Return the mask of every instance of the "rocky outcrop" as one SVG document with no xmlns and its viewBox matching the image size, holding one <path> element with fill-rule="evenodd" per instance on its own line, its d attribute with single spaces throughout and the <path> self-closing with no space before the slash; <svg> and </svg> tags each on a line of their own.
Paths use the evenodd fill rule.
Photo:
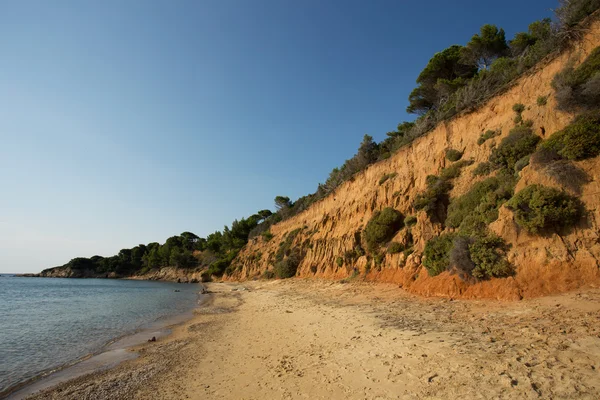
<svg viewBox="0 0 600 400">
<path fill-rule="evenodd" d="M 572 119 L 572 115 L 558 111 L 550 84 L 554 76 L 571 60 L 581 62 L 600 42 L 600 22 L 596 21 L 580 43 L 520 78 L 510 89 L 490 100 L 479 109 L 439 125 L 431 132 L 415 141 L 386 160 L 376 163 L 343 184 L 330 196 L 316 203 L 300 214 L 273 226 L 270 231 L 274 236 L 269 242 L 260 237 L 252 239 L 234 262 L 237 271 L 224 279 L 252 279 L 271 269 L 279 245 L 290 231 L 301 230 L 292 243 L 305 251 L 296 276 L 341 279 L 359 274 L 369 280 L 396 283 L 411 292 L 423 295 L 471 298 L 480 297 L 515 299 L 568 290 L 586 285 L 600 285 L 600 236 L 598 222 L 600 218 L 600 160 L 594 159 L 576 163 L 590 174 L 591 181 L 584 187 L 581 197 L 588 211 L 587 220 L 566 236 L 535 237 L 519 230 L 510 211 L 502 206 L 499 219 L 489 227 L 510 244 L 509 260 L 517 269 L 514 277 L 469 284 L 446 272 L 430 278 L 421 264 L 421 255 L 427 240 L 440 233 L 442 226 L 431 222 L 423 212 L 417 213 L 417 224 L 412 228 L 414 254 L 386 254 L 379 268 L 368 268 L 366 255 L 351 261 L 343 260 L 346 252 L 352 250 L 360 239 L 360 233 L 374 212 L 390 206 L 407 215 L 412 215 L 412 203 L 416 195 L 425 189 L 427 175 L 436 175 L 450 163 L 445 157 L 446 148 L 463 150 L 465 159 L 475 160 L 454 182 L 451 197 L 463 195 L 478 179 L 471 174 L 477 164 L 487 160 L 493 147 L 514 127 L 512 106 L 517 102 L 527 105 L 522 118 L 534 120 L 533 131 L 544 138 L 566 126 Z M 539 173 L 526 166 L 517 189 L 533 183 L 557 186 Z M 478 146 L 477 141 L 481 133 L 488 130 L 500 130 L 502 134 Z M 398 174 L 380 185 L 380 177 L 391 173 Z M 538 96 L 548 96 L 547 105 L 537 105 Z M 402 241 L 402 230 L 393 241 Z"/>
</svg>

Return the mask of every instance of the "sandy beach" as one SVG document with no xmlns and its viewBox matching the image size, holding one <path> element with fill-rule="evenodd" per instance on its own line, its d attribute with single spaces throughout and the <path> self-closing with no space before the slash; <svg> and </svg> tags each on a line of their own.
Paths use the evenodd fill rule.
<svg viewBox="0 0 600 400">
<path fill-rule="evenodd" d="M 346 283 L 294 279 L 282 281 L 207 284 L 211 299 L 186 323 L 176 327 L 171 335 L 138 347 L 139 357 L 109 370 L 89 374 L 35 395 L 31 399 L 408 399 L 596 399 L 600 398 L 600 289 L 592 289 L 519 302 L 473 301 L 413 297 L 392 285 L 356 282 Z"/>
</svg>

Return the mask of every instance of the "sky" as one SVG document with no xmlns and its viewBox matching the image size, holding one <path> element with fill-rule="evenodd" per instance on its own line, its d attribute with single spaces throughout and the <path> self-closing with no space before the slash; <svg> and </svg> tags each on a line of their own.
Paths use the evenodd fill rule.
<svg viewBox="0 0 600 400">
<path fill-rule="evenodd" d="M 65 263 L 76 256 L 112 255 L 141 243 L 161 242 L 186 230 L 204 236 L 238 219 L 273 206 L 273 198 L 280 194 L 294 199 L 315 191 L 333 169 L 352 156 L 365 133 L 379 141 L 401 121 L 414 119 L 404 111 L 416 78 L 433 54 L 455 44 L 464 44 L 487 22 L 504 28 L 509 38 L 535 20 L 551 16 L 557 0 L 452 1 L 358 0 L 151 0 L 55 1 L 1 0 L 0 13 L 0 273 L 34 272 Z"/>
</svg>

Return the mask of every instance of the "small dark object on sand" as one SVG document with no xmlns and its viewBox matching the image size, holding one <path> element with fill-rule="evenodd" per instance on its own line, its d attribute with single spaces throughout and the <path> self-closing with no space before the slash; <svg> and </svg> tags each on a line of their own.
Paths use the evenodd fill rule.
<svg viewBox="0 0 600 400">
<path fill-rule="evenodd" d="M 154 335 L 151 340 L 150 338 L 148 341 L 149 342 L 156 342 L 156 338 Z"/>
</svg>

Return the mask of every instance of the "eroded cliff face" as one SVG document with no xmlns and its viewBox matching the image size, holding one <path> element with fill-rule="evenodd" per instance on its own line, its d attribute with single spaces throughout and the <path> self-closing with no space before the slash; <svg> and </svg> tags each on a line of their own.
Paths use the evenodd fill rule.
<svg viewBox="0 0 600 400">
<path fill-rule="evenodd" d="M 464 151 L 463 159 L 472 159 L 475 163 L 463 169 L 450 194 L 451 198 L 465 194 L 479 179 L 471 174 L 478 163 L 487 161 L 493 147 L 500 142 L 514 125 L 514 103 L 523 103 L 526 107 L 522 118 L 534 120 L 534 132 L 544 138 L 563 128 L 572 120 L 573 116 L 557 110 L 551 83 L 554 76 L 572 60 L 580 63 L 600 42 L 600 22 L 596 21 L 579 44 L 519 79 L 512 88 L 490 100 L 479 109 L 439 125 L 431 132 L 403 148 L 387 160 L 375 164 L 342 185 L 330 196 L 316 203 L 303 213 L 275 225 L 270 229 L 274 237 L 268 242 L 261 237 L 252 239 L 233 263 L 237 268 L 236 272 L 224 279 L 250 279 L 261 275 L 266 270 L 272 270 L 274 256 L 287 233 L 300 229 L 292 244 L 304 250 L 305 256 L 299 266 L 296 276 L 339 279 L 357 275 L 368 280 L 396 283 L 410 292 L 425 295 L 471 298 L 484 297 L 516 299 L 570 290 L 584 285 L 600 285 L 600 236 L 598 223 L 600 216 L 600 158 L 576 163 L 590 175 L 590 181 L 583 189 L 581 197 L 588 211 L 587 219 L 566 236 L 553 235 L 548 237 L 532 236 L 519 229 L 514 221 L 512 212 L 503 206 L 498 219 L 489 228 L 512 245 L 507 257 L 517 270 L 513 277 L 470 284 L 447 272 L 434 277 L 429 276 L 420 261 L 426 241 L 442 232 L 442 225 L 431 222 L 424 212 L 416 212 L 417 224 L 411 228 L 415 251 L 405 259 L 404 254 L 386 254 L 381 266 L 368 268 L 366 256 L 340 264 L 339 259 L 360 240 L 360 231 L 375 212 L 390 206 L 406 215 L 415 215 L 412 205 L 415 196 L 426 188 L 426 176 L 439 174 L 441 169 L 451 164 L 445 157 L 446 148 Z M 516 191 L 536 182 L 556 187 L 555 183 L 538 171 L 527 166 L 522 172 Z M 500 129 L 502 134 L 478 146 L 477 141 L 483 131 Z M 401 230 L 393 240 L 400 242 L 405 241 L 406 230 Z M 537 105 L 537 97 L 548 95 L 547 105 Z M 391 173 L 398 174 L 380 185 L 381 176 Z"/>
</svg>

